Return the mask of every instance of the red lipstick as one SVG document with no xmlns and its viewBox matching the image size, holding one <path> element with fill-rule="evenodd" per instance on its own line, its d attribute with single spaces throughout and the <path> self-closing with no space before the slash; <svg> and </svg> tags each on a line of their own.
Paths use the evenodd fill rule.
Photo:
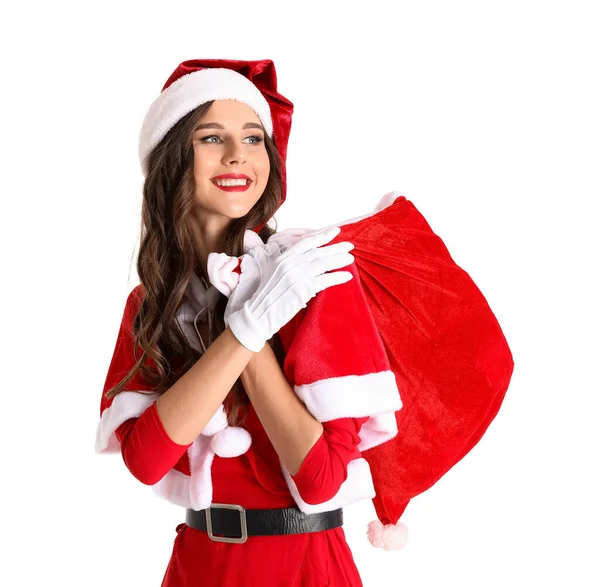
<svg viewBox="0 0 600 587">
<path fill-rule="evenodd" d="M 247 175 L 241 174 L 237 174 L 229 173 L 231 174 L 226 174 L 213 177 L 211 180 L 224 179 L 245 179 L 250 180 L 250 179 Z"/>
</svg>

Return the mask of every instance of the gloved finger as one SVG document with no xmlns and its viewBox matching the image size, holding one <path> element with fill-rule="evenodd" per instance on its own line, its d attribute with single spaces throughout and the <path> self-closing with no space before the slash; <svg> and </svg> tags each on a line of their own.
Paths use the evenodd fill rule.
<svg viewBox="0 0 600 587">
<path fill-rule="evenodd" d="M 270 242 L 265 245 L 264 249 L 266 254 L 270 256 L 272 255 L 277 256 L 281 254 L 281 247 L 279 243 L 275 241 L 276 242 Z"/>
<path fill-rule="evenodd" d="M 323 274 L 316 277 L 311 280 L 313 290 L 315 294 L 329 287 L 342 284 L 351 280 L 354 276 L 351 272 L 343 271 L 338 271 L 336 272 Z"/>
<path fill-rule="evenodd" d="M 275 242 L 279 243 L 282 252 L 283 252 L 292 246 L 304 236 L 314 232 L 314 229 L 304 228 L 293 228 L 278 232 L 269 237 L 267 243 Z"/>
<path fill-rule="evenodd" d="M 321 231 L 310 228 L 305 228 L 293 227 L 295 228 L 286 229 L 275 233 L 269 237 L 267 242 L 278 241 L 281 239 L 286 239 L 292 237 L 299 237 L 307 235 L 316 232 Z"/>
<path fill-rule="evenodd" d="M 355 260 L 354 256 L 349 253 L 344 253 L 329 255 L 316 258 L 310 264 L 310 271 L 312 275 L 316 275 L 341 268 L 352 264 Z"/>
<path fill-rule="evenodd" d="M 326 230 L 317 232 L 304 237 L 282 254 L 283 258 L 298 254 L 301 254 L 309 250 L 317 248 L 331 241 L 341 232 L 341 228 L 335 226 Z"/>
<path fill-rule="evenodd" d="M 312 253 L 315 257 L 319 257 L 338 254 L 345 252 L 349 252 L 355 248 L 355 246 L 352 242 L 348 241 L 343 241 L 338 243 L 317 248 L 309 251 L 309 255 Z"/>
<path fill-rule="evenodd" d="M 292 270 L 296 267 L 309 267 L 311 263 L 319 259 L 335 258 L 334 263 L 330 268 L 336 268 L 335 263 L 343 260 L 343 264 L 337 266 L 345 266 L 355 259 L 351 256 L 352 261 L 347 257 L 340 257 L 340 255 L 345 255 L 355 248 L 352 242 L 346 241 L 334 244 L 309 250 L 299 255 L 291 256 L 286 256 L 284 252 L 276 261 L 283 266 L 285 272 Z M 318 270 L 312 272 L 312 276 L 322 271 Z M 317 269 L 324 265 L 316 265 Z"/>
</svg>

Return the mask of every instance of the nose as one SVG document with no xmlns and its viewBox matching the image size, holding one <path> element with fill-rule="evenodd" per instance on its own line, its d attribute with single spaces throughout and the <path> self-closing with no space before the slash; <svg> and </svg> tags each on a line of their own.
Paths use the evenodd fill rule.
<svg viewBox="0 0 600 587">
<path fill-rule="evenodd" d="M 246 156 L 244 146 L 241 144 L 236 142 L 231 144 L 224 154 L 224 163 L 233 164 L 238 164 L 246 162 Z"/>
</svg>

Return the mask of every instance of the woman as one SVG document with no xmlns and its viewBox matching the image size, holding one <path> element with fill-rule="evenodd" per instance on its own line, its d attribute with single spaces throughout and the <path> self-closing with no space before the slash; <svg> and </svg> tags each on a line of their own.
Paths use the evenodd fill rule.
<svg viewBox="0 0 600 587">
<path fill-rule="evenodd" d="M 367 534 L 372 546 L 389 550 L 403 548 L 408 534 L 399 519 L 411 499 L 434 484 L 475 446 L 498 411 L 513 373 L 512 356 L 496 318 L 470 276 L 454 262 L 444 244 L 411 202 L 394 191 L 384 196 L 373 212 L 320 230 L 292 229 L 278 233 L 265 225 L 285 199 L 285 158 L 293 105 L 277 91 L 273 62 L 204 60 L 180 63 L 147 113 L 140 135 L 140 158 L 145 176 L 142 239 L 137 267 L 141 283 L 129 295 L 103 393 L 96 451 L 120 453 L 132 474 L 166 500 L 186 508 L 186 522 L 179 525 L 163 585 L 311 586 L 362 585 L 343 531 L 343 506 L 371 497 L 379 518 L 369 524 Z"/>
<path fill-rule="evenodd" d="M 278 333 L 318 292 L 332 286 L 355 287 L 352 272 L 334 271 L 353 262 L 350 242 L 326 246 L 339 232 L 338 228 L 308 235 L 283 253 L 277 243 L 262 246 L 275 231 L 266 225 L 285 198 L 285 155 L 293 105 L 276 91 L 275 69 L 270 61 L 249 62 L 209 60 L 184 62 L 175 70 L 145 118 L 140 135 L 140 157 L 145 175 L 142 236 L 137 267 L 141 283 L 129 295 L 102 397 L 97 452 L 120 452 L 131 473 L 163 498 L 187 508 L 186 523 L 179 524 L 172 554 L 162 586 L 207 585 L 289 585 L 362 585 L 343 532 L 341 507 L 311 515 L 300 512 L 282 470 L 288 472 L 305 503 L 323 503 L 335 496 L 348 475 L 348 463 L 360 461 L 359 430 L 367 417 L 318 422 L 300 401 L 282 374 L 283 354 Z M 234 258 L 244 254 L 235 291 L 229 298 L 208 284 L 208 256 L 212 251 Z M 232 510 L 214 504 L 234 505 Z"/>
</svg>

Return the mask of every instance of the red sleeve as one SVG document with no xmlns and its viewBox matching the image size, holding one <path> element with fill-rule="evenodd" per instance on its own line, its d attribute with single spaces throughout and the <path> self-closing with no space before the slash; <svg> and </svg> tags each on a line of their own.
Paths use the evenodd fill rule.
<svg viewBox="0 0 600 587">
<path fill-rule="evenodd" d="M 141 482 L 147 485 L 152 485 L 161 480 L 178 461 L 192 444 L 181 445 L 173 441 L 168 435 L 160 419 L 155 402 L 139 417 L 127 420 L 116 429 L 115 434 L 121 445 L 121 454 L 126 465 L 132 474 Z"/>
<path fill-rule="evenodd" d="M 359 433 L 362 426 L 370 418 L 341 418 L 323 423 L 324 432 L 309 452 L 296 475 L 292 476 L 301 497 L 307 504 L 318 504 L 329 500 L 335 496 L 348 476 L 347 467 L 349 462 L 362 456 L 358 448 L 360 440 Z"/>
</svg>

